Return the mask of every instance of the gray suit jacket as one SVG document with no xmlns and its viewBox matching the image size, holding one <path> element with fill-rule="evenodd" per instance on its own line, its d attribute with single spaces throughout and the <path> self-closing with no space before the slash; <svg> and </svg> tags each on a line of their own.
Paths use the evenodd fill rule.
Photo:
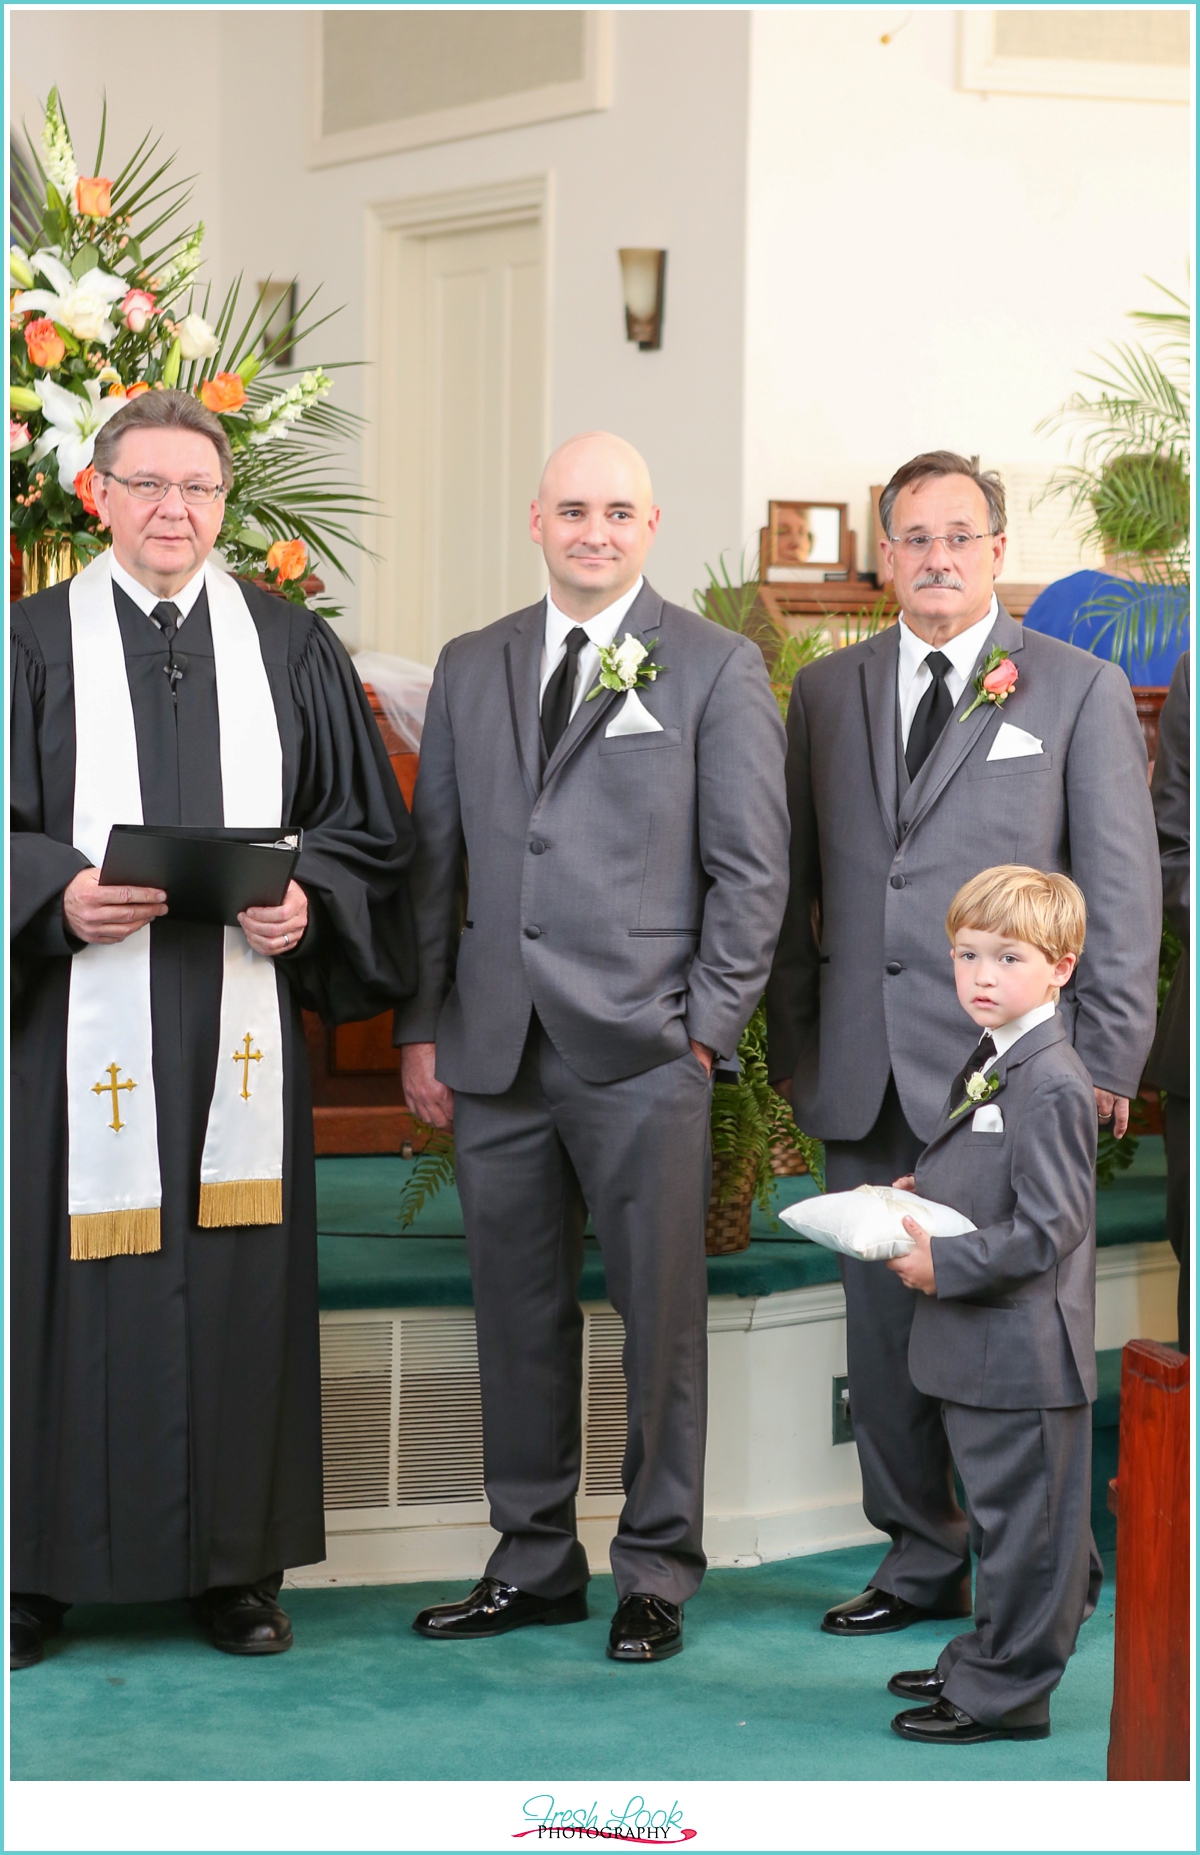
<svg viewBox="0 0 1200 1855">
<path fill-rule="evenodd" d="M 787 840 L 783 731 L 760 651 L 753 643 L 665 601 L 645 583 L 622 628 L 651 646 L 664 671 L 639 697 L 662 731 L 605 738 L 626 697 L 610 693 L 582 703 L 544 769 L 538 708 L 545 602 L 451 641 L 441 653 L 427 707 L 413 811 L 418 847 L 410 875 L 418 933 L 418 992 L 396 1012 L 396 1042 L 436 1041 L 438 1078 L 455 1089 L 487 1094 L 505 1091 L 516 1074 L 533 1009 L 568 1065 L 586 1081 L 607 1083 L 679 1058 L 692 1038 L 729 1057 L 761 995 L 785 904 Z"/>
<path fill-rule="evenodd" d="M 916 1191 L 953 1207 L 977 1224 L 975 1232 L 932 1241 L 937 1298 L 917 1294 L 909 1348 L 910 1377 L 921 1392 L 953 1402 L 995 1409 L 1051 1408 L 1091 1402 L 1097 1394 L 1095 1359 L 1095 1159 L 1097 1124 L 1092 1082 L 1057 1015 L 1027 1032 L 995 1065 L 1000 1087 L 991 1099 L 1005 1120 L 1002 1133 L 973 1132 L 973 1111 L 949 1119 L 964 1097 L 948 1098 L 938 1130 L 916 1164 Z"/>
<path fill-rule="evenodd" d="M 1179 658 L 1160 718 L 1159 738 L 1151 789 L 1158 834 L 1164 913 L 1184 946 L 1164 1004 L 1145 1076 L 1148 1083 L 1171 1093 L 1190 1097 L 1190 738 L 1190 650 Z"/>
<path fill-rule="evenodd" d="M 1000 709 L 988 703 L 961 721 L 975 694 L 971 681 L 918 778 L 907 788 L 899 742 L 897 683 L 898 625 L 803 669 L 795 682 L 789 711 L 788 792 L 791 817 L 791 893 L 767 996 L 771 1076 L 792 1075 L 795 1117 L 807 1132 L 826 1139 L 858 1140 L 870 1132 L 893 1071 L 907 1121 L 926 1140 L 937 1125 L 947 1075 L 955 1074 L 971 1049 L 971 1028 L 957 1001 L 944 924 L 949 902 L 962 883 L 986 867 L 1013 862 L 1072 874 L 1088 900 L 1088 942 L 1076 976 L 1063 995 L 1063 1016 L 1095 1084 L 1129 1097 L 1136 1092 L 1154 1028 L 1160 901 L 1145 748 L 1128 681 L 1116 665 L 1017 625 L 1002 607 L 981 657 L 994 642 L 1007 649 L 1019 669 L 1018 684 Z M 989 752 L 1004 722 L 1042 740 L 1042 753 L 990 761 Z"/>
</svg>

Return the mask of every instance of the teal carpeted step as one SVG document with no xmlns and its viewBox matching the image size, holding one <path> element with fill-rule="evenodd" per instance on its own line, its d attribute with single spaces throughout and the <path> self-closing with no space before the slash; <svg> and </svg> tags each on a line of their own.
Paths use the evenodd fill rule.
<svg viewBox="0 0 1200 1855">
<path fill-rule="evenodd" d="M 462 1236 L 462 1214 L 456 1190 L 448 1186 L 425 1206 L 409 1232 L 400 1228 L 399 1197 L 415 1163 L 389 1156 L 328 1158 L 317 1161 L 321 1306 L 330 1309 L 406 1306 L 467 1306 L 472 1298 Z M 753 1212 L 750 1249 L 735 1255 L 708 1259 L 710 1295 L 761 1296 L 838 1280 L 836 1256 L 800 1238 L 778 1223 L 774 1211 L 816 1192 L 812 1179 L 804 1177 L 776 1181 L 772 1213 Z M 1101 1246 L 1162 1240 L 1165 1215 L 1165 1161 L 1161 1139 L 1143 1139 L 1133 1168 L 1098 1196 L 1098 1241 Z M 585 1301 L 606 1299 L 602 1261 L 594 1241 L 587 1242 L 581 1293 Z M 406 1238 L 403 1242 L 379 1243 L 380 1238 Z"/>
<path fill-rule="evenodd" d="M 413 1635 L 409 1624 L 418 1607 L 461 1595 L 467 1582 L 284 1592 L 297 1643 L 287 1655 L 249 1661 L 218 1654 L 196 1632 L 183 1605 L 77 1608 L 43 1664 L 11 1679 L 11 1777 L 15 1780 L 524 1780 L 585 1787 L 651 1771 L 661 1784 L 687 1780 L 1104 1780 L 1112 1681 L 1113 1593 L 1110 1577 L 1052 1704 L 1053 1737 L 1043 1742 L 991 1744 L 953 1753 L 903 1743 L 888 1728 L 900 1705 L 885 1689 L 897 1668 L 931 1665 L 956 1626 L 933 1622 L 853 1647 L 819 1633 L 823 1609 L 862 1588 L 878 1562 L 878 1547 L 862 1547 L 749 1568 L 712 1571 L 687 1609 L 685 1654 L 650 1667 L 617 1666 L 603 1656 L 614 1591 L 608 1576 L 592 1580 L 590 1621 L 572 1627 L 526 1629 L 492 1642 L 435 1645 Z M 507 1838 L 524 1824 L 497 1822 L 496 1833 Z"/>
</svg>

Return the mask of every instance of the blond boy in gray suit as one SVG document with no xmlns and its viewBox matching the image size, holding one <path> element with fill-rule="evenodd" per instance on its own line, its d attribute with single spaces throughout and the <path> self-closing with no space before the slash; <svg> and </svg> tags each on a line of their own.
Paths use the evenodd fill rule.
<svg viewBox="0 0 1200 1855">
<path fill-rule="evenodd" d="M 886 1265 L 917 1297 L 908 1353 L 913 1384 L 939 1401 L 950 1448 L 964 1484 L 976 1559 L 975 1628 L 949 1642 L 935 1668 L 898 1673 L 889 1691 L 916 1704 L 894 1718 L 893 1729 L 908 1740 L 954 1745 L 1049 1736 L 1049 1701 L 1099 1592 L 1101 1569 L 1090 1530 L 1091 1402 L 1097 1396 L 1094 1341 L 1096 1112 L 1093 1084 L 1058 1014 L 1058 997 L 1078 963 L 1086 932 L 1084 895 L 1068 877 L 1009 864 L 984 871 L 957 891 L 947 918 L 959 1002 L 984 1035 L 950 1089 L 939 1127 L 916 1163 L 914 1190 L 971 1218 L 974 1231 L 934 1241 L 913 1217 L 904 1221 L 917 1247 Z"/>
</svg>

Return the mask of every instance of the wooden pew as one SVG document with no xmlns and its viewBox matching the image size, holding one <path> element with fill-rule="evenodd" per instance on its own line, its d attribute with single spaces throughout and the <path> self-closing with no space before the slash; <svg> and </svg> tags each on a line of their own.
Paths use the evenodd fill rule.
<svg viewBox="0 0 1200 1855">
<path fill-rule="evenodd" d="M 1114 1688 L 1107 1773 L 1109 1780 L 1188 1780 L 1190 1773 L 1190 1358 L 1153 1341 L 1135 1340 L 1125 1345 L 1122 1364 L 1119 1466 L 1115 1485 L 1117 1521 L 1117 1560 Z"/>
</svg>

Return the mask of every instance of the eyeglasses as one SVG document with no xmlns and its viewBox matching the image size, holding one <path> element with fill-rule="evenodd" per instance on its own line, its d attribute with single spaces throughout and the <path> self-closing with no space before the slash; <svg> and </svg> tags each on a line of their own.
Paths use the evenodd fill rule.
<svg viewBox="0 0 1200 1855">
<path fill-rule="evenodd" d="M 942 541 L 951 553 L 963 554 L 978 540 L 992 537 L 960 531 L 940 535 L 918 534 L 903 537 L 891 536 L 887 537 L 893 546 L 904 549 L 909 556 L 918 558 L 928 553 L 936 541 Z"/>
<path fill-rule="evenodd" d="M 113 472 L 103 473 L 125 486 L 130 495 L 140 500 L 156 503 L 164 500 L 171 488 L 178 488 L 184 503 L 191 505 L 211 505 L 225 493 L 224 485 L 198 480 L 175 482 L 167 481 L 151 476 L 122 477 Z"/>
</svg>

